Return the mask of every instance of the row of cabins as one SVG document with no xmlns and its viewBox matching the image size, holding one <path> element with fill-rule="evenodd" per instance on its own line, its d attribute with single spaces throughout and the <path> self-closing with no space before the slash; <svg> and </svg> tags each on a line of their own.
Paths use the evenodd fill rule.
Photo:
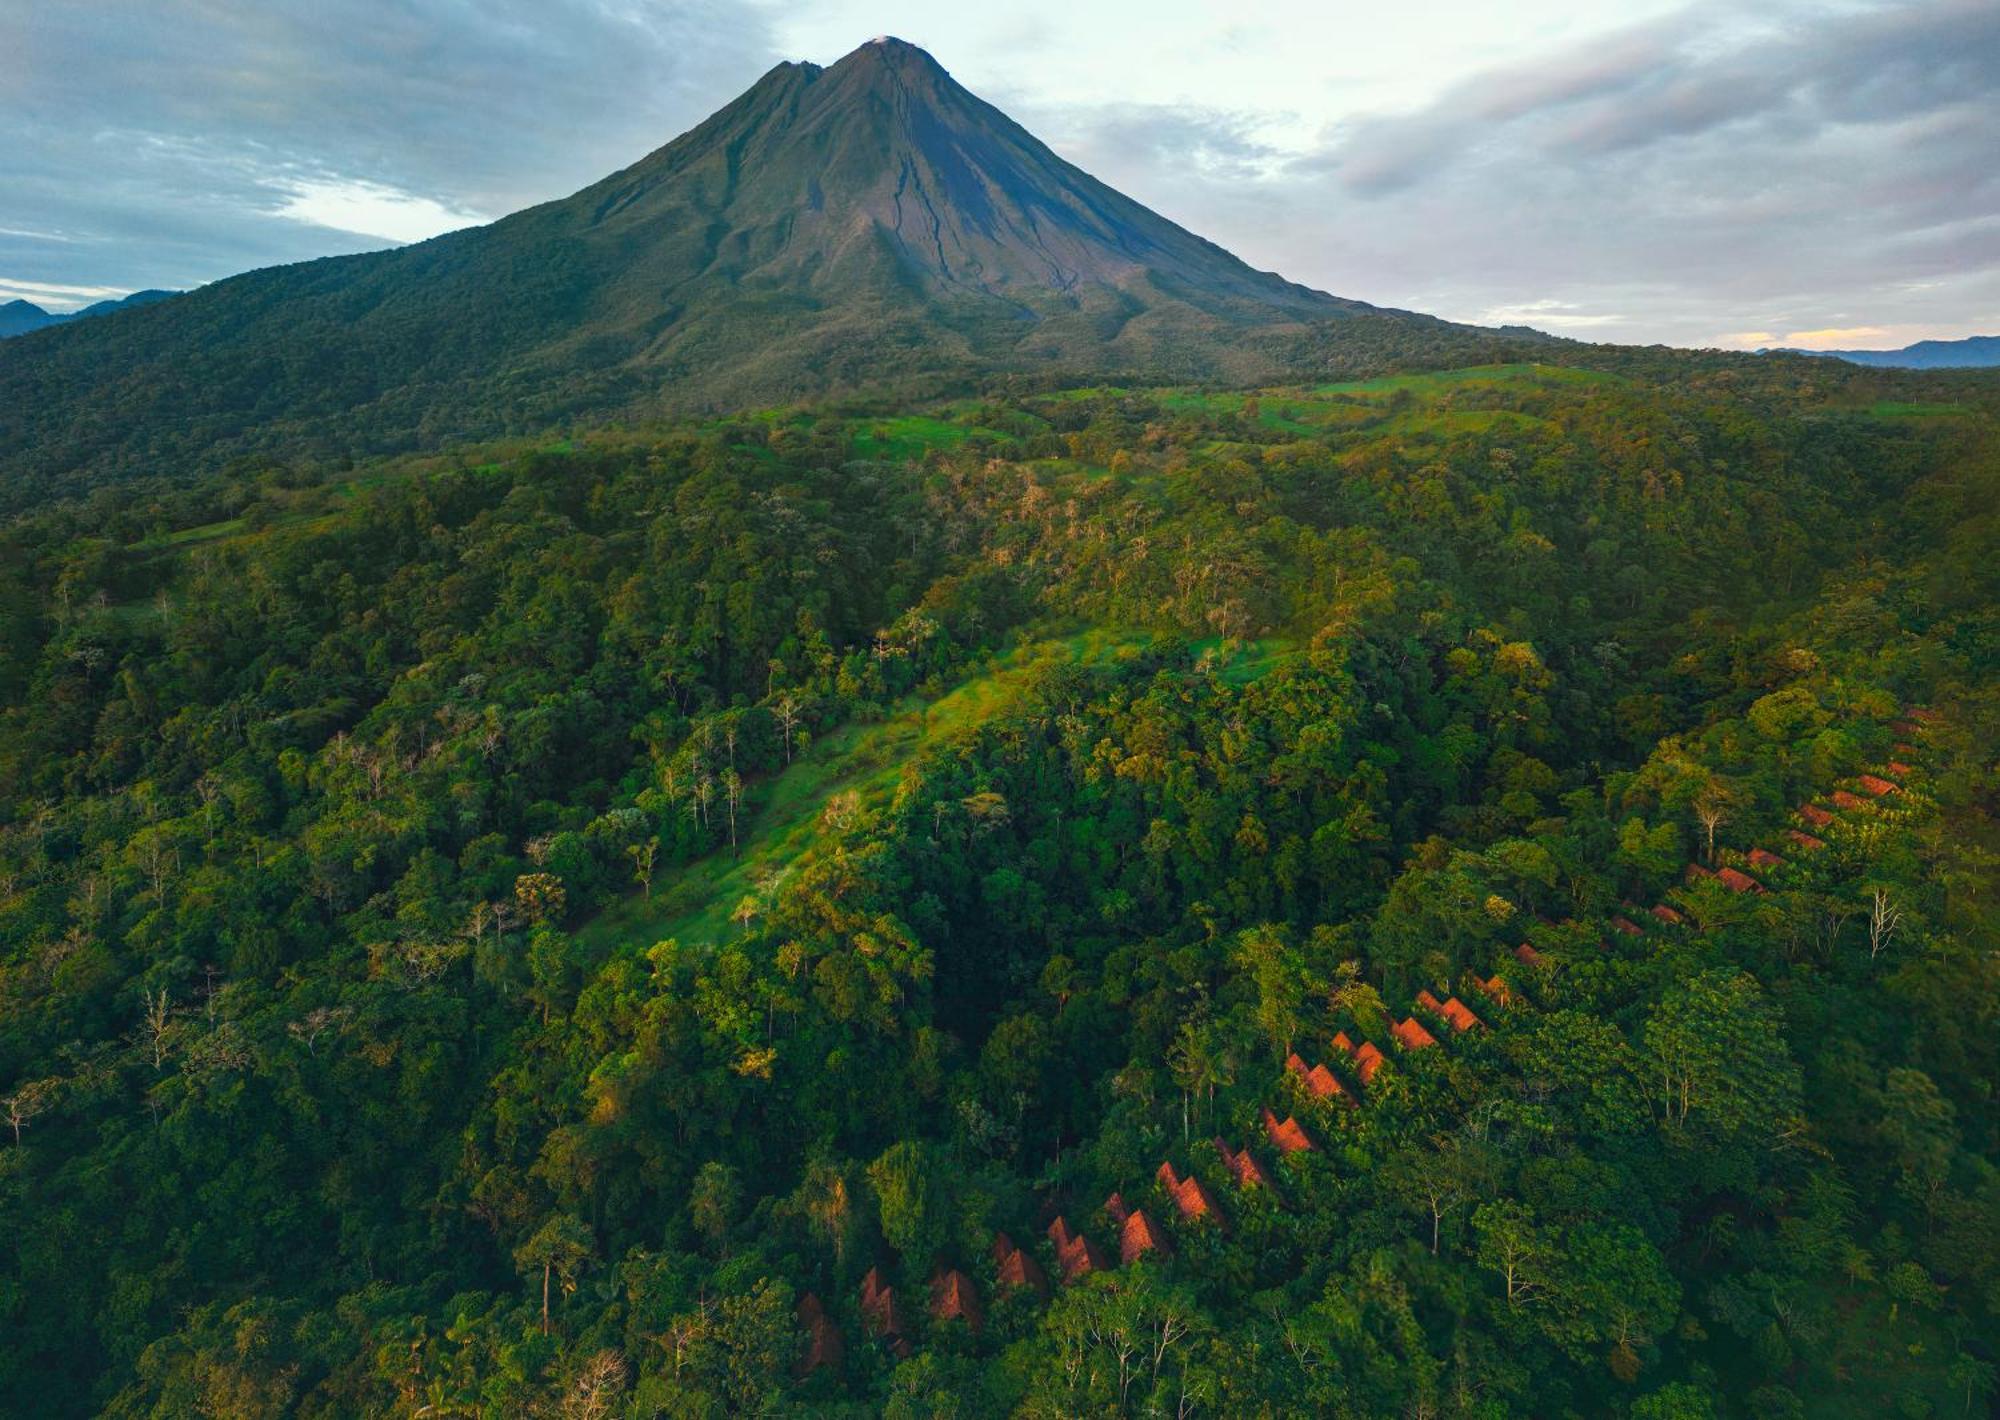
<svg viewBox="0 0 2000 1420">
<path fill-rule="evenodd" d="M 912 1353 L 897 1291 L 872 1267 L 861 1283 L 860 1310 L 869 1331 L 900 1359 Z M 1143 1208 L 1133 1208 L 1115 1191 L 1103 1206 L 1117 1233 L 1119 1263 L 1126 1266 L 1146 1255 L 1171 1256 L 1169 1237 Z M 844 1353 L 842 1335 L 813 1293 L 800 1297 L 796 1316 L 806 1343 L 796 1371 L 802 1377 L 826 1366 L 838 1367 Z M 1180 1174 L 1170 1161 L 1161 1163 L 1155 1177 L 1183 1221 L 1228 1228 L 1219 1199 L 1197 1176 Z M 956 1268 L 940 1268 L 931 1279 L 928 1311 L 933 1322 L 961 1321 L 976 1333 L 984 1322 L 973 1281 Z M 1841 788 L 1827 796 L 1836 810 L 1853 811 L 1903 792 L 1900 782 L 1913 774 L 1914 747 L 1900 742 L 1882 773 L 1858 775 L 1854 784 L 1868 798 Z M 1097 1244 L 1058 1215 L 1047 1230 L 1064 1284 L 1112 1265 Z M 1049 1296 L 1049 1279 L 1035 1258 L 1002 1231 L 991 1248 L 999 1287 Z M 1358 1095 L 1323 1063 L 1310 1066 L 1294 1051 L 1285 1068 L 1312 1097 L 1357 1107 Z M 1212 1143 L 1229 1175 L 1240 1189 L 1263 1188 L 1277 1195 L 1275 1180 L 1247 1147 L 1238 1150 L 1219 1136 Z M 1388 1057 L 1371 1042 L 1352 1040 L 1344 1030 L 1332 1039 L 1362 1091 L 1368 1087 Z M 1293 1115 L 1281 1119 L 1266 1105 L 1261 1116 L 1267 1139 L 1281 1156 L 1313 1151 L 1317 1145 Z M 1417 1007 L 1458 1034 L 1484 1026 L 1482 1019 L 1455 995 L 1441 1001 L 1426 989 L 1416 996 Z M 1735 893 L 1764 893 L 1761 881 L 1733 865 L 1714 868 L 1688 863 L 1686 882 L 1713 881 Z M 1391 1024 L 1391 1036 L 1405 1052 L 1435 1047 L 1438 1038 L 1413 1014 Z M 1479 993 L 1504 1011 L 1519 1005 L 1519 997 L 1502 976 L 1468 978 Z M 1644 909 L 1627 902 L 1625 912 L 1677 927 L 1686 921 L 1682 913 L 1665 903 Z M 1758 846 L 1745 854 L 1746 865 L 1768 875 L 1787 866 L 1781 855 Z M 1892 728 L 1913 737 L 1937 721 L 1935 712 L 1914 708 Z M 1836 822 L 1836 813 L 1807 801 L 1796 812 L 1809 828 L 1824 828 Z M 1787 840 L 1807 852 L 1825 848 L 1825 841 L 1803 828 L 1789 828 Z M 1515 960 L 1534 970 L 1547 959 L 1529 942 L 1514 948 Z M 1621 913 L 1609 924 L 1622 934 L 1639 935 L 1644 929 Z"/>
<path fill-rule="evenodd" d="M 865 1328 L 899 1360 L 913 1353 L 908 1317 L 897 1289 L 884 1281 L 879 1268 L 871 1267 L 860 1283 L 859 1307 Z M 959 1320 L 975 1333 L 983 1326 L 983 1314 L 975 1284 L 958 1268 L 939 1267 L 930 1280 L 927 1312 L 933 1324 Z M 818 1299 L 809 1293 L 800 1300 L 798 1318 L 808 1342 L 800 1363 L 800 1374 L 808 1374 L 824 1365 L 836 1365 L 843 1349 L 838 1328 L 827 1318 Z"/>
<path fill-rule="evenodd" d="M 1858 775 L 1854 783 L 1868 798 L 1846 789 L 1836 789 L 1827 797 L 1836 810 L 1849 811 L 1872 808 L 1871 800 L 1880 801 L 1904 792 L 1900 783 L 1916 771 L 1903 757 L 1882 765 L 1883 772 Z M 1733 892 L 1748 895 L 1765 893 L 1765 885 L 1751 874 L 1731 865 L 1714 868 L 1691 862 L 1685 868 L 1685 880 L 1690 886 L 1710 880 Z M 1763 847 L 1753 847 L 1745 856 L 1747 866 L 1767 875 L 1787 867 L 1787 859 Z M 1795 813 L 1811 828 L 1825 828 L 1837 822 L 1837 813 L 1808 801 L 1799 805 Z M 1667 925 L 1682 925 L 1686 918 L 1677 910 L 1663 903 L 1644 910 L 1629 902 L 1623 905 L 1632 914 L 1647 914 Z M 1787 828 L 1787 839 L 1803 851 L 1813 852 L 1826 848 L 1825 840 L 1801 828 Z M 1643 929 L 1627 917 L 1619 914 L 1609 922 L 1613 929 L 1627 935 L 1639 935 Z M 1905 743 L 1896 745 L 1897 755 L 1914 758 L 1914 749 Z"/>
</svg>

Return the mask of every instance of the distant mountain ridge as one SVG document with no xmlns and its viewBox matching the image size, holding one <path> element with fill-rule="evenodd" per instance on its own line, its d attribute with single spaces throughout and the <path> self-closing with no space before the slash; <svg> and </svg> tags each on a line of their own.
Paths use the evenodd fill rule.
<svg viewBox="0 0 2000 1420">
<path fill-rule="evenodd" d="M 1945 368 L 1978 368 L 2000 366 L 2000 336 L 1973 336 L 1956 340 L 1925 340 L 1895 350 L 1800 350 L 1793 353 L 1837 358 L 1858 364 L 1875 367 L 1924 369 Z"/>
<path fill-rule="evenodd" d="M 753 407 L 902 380 L 1029 372 L 1239 383 L 1280 378 L 1300 368 L 1300 352 L 1351 341 L 1488 340 L 1489 333 L 1329 295 L 1260 271 L 1090 177 L 960 85 L 924 50 L 885 38 L 829 66 L 781 63 L 709 119 L 639 162 L 567 198 L 405 248 L 258 271 L 207 286 L 131 320 L 46 331 L 0 352 L 0 478 L 77 488 L 134 471 L 169 471 L 244 454 L 342 456 L 539 429 L 576 417 Z"/>
<path fill-rule="evenodd" d="M 0 338 L 22 335 L 51 326 L 65 324 L 129 308 L 151 304 L 181 294 L 177 291 L 147 289 L 134 292 L 120 299 L 99 301 L 73 312 L 62 313 L 50 312 L 38 305 L 22 298 L 0 304 Z"/>
</svg>

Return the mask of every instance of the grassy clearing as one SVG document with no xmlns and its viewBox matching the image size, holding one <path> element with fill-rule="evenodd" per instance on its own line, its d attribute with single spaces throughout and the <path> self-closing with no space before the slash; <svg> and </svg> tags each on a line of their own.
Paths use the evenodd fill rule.
<svg viewBox="0 0 2000 1420">
<path fill-rule="evenodd" d="M 1622 383 L 1617 376 L 1597 371 L 1529 363 L 1469 367 L 1457 370 L 1394 376 L 1314 387 L 1313 395 L 1385 396 L 1406 390 L 1418 396 L 1442 394 L 1454 388 L 1531 383 L 1575 386 Z"/>
<path fill-rule="evenodd" d="M 980 725 L 1014 707 L 1039 674 L 1061 665 L 1100 664 L 1137 653 L 1152 639 L 1145 634 L 1097 629 L 1034 641 L 1009 652 L 934 700 L 911 697 L 884 720 L 848 724 L 819 739 L 785 771 L 754 786 L 752 811 L 738 853 L 719 850 L 656 882 L 651 901 L 630 895 L 581 928 L 579 939 L 589 947 L 641 949 L 670 938 L 686 945 L 723 942 L 739 931 L 732 917 L 745 898 L 760 896 L 811 859 L 823 811 L 833 795 L 854 791 L 869 808 L 886 803 L 906 767 L 927 748 Z"/>
<path fill-rule="evenodd" d="M 973 428 L 930 415 L 911 415 L 891 418 L 860 420 L 852 438 L 852 447 L 856 458 L 899 462 L 920 459 L 932 449 L 956 447 L 976 432 Z"/>
<path fill-rule="evenodd" d="M 1968 406 L 1948 403 L 1933 403 L 1881 400 L 1871 405 L 1867 411 L 1872 417 L 1892 419 L 1933 417 L 1966 416 L 1974 413 Z"/>
</svg>

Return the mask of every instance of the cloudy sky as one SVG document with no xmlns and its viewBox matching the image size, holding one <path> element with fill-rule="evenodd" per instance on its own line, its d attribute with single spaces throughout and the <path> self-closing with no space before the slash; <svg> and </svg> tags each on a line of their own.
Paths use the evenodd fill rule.
<svg viewBox="0 0 2000 1420">
<path fill-rule="evenodd" d="M 829 62 L 878 32 L 909 38 L 1084 168 L 1261 266 L 1346 296 L 1488 323 L 1522 322 L 1582 338 L 1701 345 L 1882 346 L 2000 329 L 2000 0 L 1399 0 L 1290 0 L 1225 7 L 1203 0 L 1027 0 L 991 8 L 913 0 L 0 0 L 0 300 L 20 296 L 58 310 L 144 286 L 186 287 L 256 266 L 416 239 L 570 192 L 667 141 L 786 57 Z"/>
</svg>

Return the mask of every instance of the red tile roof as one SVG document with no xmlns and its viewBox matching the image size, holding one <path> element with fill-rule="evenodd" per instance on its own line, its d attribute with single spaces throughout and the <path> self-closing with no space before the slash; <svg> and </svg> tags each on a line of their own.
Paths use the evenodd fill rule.
<svg viewBox="0 0 2000 1420">
<path fill-rule="evenodd" d="M 997 1267 L 1011 1254 L 1019 1249 L 1006 1231 L 996 1231 L 989 1252 Z"/>
<path fill-rule="evenodd" d="M 1899 742 L 1892 745 L 1892 752 L 1900 759 L 1915 758 L 1918 752 L 1912 744 Z"/>
<path fill-rule="evenodd" d="M 1336 1077 L 1322 1064 L 1308 1068 L 1298 1054 L 1294 1053 L 1288 1057 L 1286 1064 L 1288 1070 L 1299 1078 L 1304 1087 L 1314 1096 L 1321 1099 L 1336 1098 L 1346 1099 L 1352 1105 L 1352 1099 Z"/>
<path fill-rule="evenodd" d="M 1369 1084 L 1386 1059 L 1382 1052 L 1371 1042 L 1363 1042 L 1354 1052 L 1357 1076 L 1364 1086 Z"/>
<path fill-rule="evenodd" d="M 1454 1030 L 1461 1033 L 1483 1025 L 1482 1021 L 1455 996 L 1445 1002 L 1440 1012 Z"/>
<path fill-rule="evenodd" d="M 1906 778 L 1915 772 L 1912 766 L 1898 760 L 1893 760 L 1884 765 L 1884 771 L 1899 778 Z"/>
<path fill-rule="evenodd" d="M 1135 1209 L 1123 1220 L 1120 1230 L 1120 1255 L 1122 1264 L 1130 1264 L 1146 1253 L 1156 1252 L 1163 1256 L 1170 1256 L 1172 1251 L 1165 1235 L 1144 1211 Z"/>
<path fill-rule="evenodd" d="M 962 1320 L 972 1332 L 979 1332 L 983 1319 L 976 1292 L 970 1279 L 958 1269 L 944 1269 L 933 1275 L 930 1286 L 930 1314 L 935 1322 Z"/>
<path fill-rule="evenodd" d="M 1698 863 L 1691 862 L 1686 865 L 1685 878 L 1689 883 L 1713 877 L 1713 871 Z"/>
<path fill-rule="evenodd" d="M 1906 714 L 1912 719 L 1926 725 L 1931 725 L 1941 722 L 1943 718 L 1942 713 L 1930 708 L 1913 706 L 1906 709 Z"/>
<path fill-rule="evenodd" d="M 1844 810 L 1855 810 L 1864 808 L 1868 806 L 1867 801 L 1845 790 L 1835 790 L 1829 796 L 1832 803 L 1837 807 Z"/>
<path fill-rule="evenodd" d="M 1103 1209 L 1116 1223 L 1122 1225 L 1129 1219 L 1132 1211 L 1122 1198 L 1121 1192 L 1114 1190 L 1104 1202 Z"/>
<path fill-rule="evenodd" d="M 1310 1138 L 1293 1117 L 1287 1116 L 1281 1123 L 1268 1107 L 1262 1110 L 1262 1120 L 1272 1144 L 1283 1154 L 1312 1151 L 1315 1147 Z"/>
<path fill-rule="evenodd" d="M 860 1301 L 864 1321 L 872 1334 L 883 1337 L 901 1337 L 907 1330 L 894 1288 L 884 1284 L 877 1268 L 871 1268 L 862 1281 Z"/>
<path fill-rule="evenodd" d="M 1808 851 L 1816 851 L 1822 849 L 1826 846 L 1824 840 L 1795 829 L 1786 830 L 1789 839 Z"/>
<path fill-rule="evenodd" d="M 1611 928 L 1623 934 L 1635 936 L 1642 935 L 1642 929 L 1623 916 L 1614 916 L 1610 922 Z"/>
<path fill-rule="evenodd" d="M 1046 1275 L 1032 1256 L 1023 1249 L 1016 1247 L 999 1260 L 996 1273 L 998 1283 L 1002 1288 L 1028 1289 L 1045 1298 L 1050 1290 Z"/>
<path fill-rule="evenodd" d="M 1183 1218 L 1190 1221 L 1213 1220 L 1220 1226 L 1223 1222 L 1219 1202 L 1198 1177 L 1191 1175 L 1183 1177 L 1177 1175 L 1170 1162 L 1163 1162 L 1157 1174 L 1159 1181 L 1169 1194 Z"/>
<path fill-rule="evenodd" d="M 1502 1008 L 1509 1009 L 1516 1005 L 1519 999 L 1505 980 L 1496 973 L 1483 981 L 1474 974 L 1470 977 L 1475 986 L 1491 1001 Z"/>
<path fill-rule="evenodd" d="M 1527 943 L 1523 943 L 1515 948 L 1514 955 L 1522 963 L 1531 967 L 1538 966 L 1542 963 L 1543 959 L 1540 953 L 1531 945 Z"/>
<path fill-rule="evenodd" d="M 1456 996 L 1440 1003 L 1430 991 L 1422 990 L 1417 997 L 1417 1004 L 1434 1015 L 1446 1021 L 1459 1033 L 1483 1024 Z"/>
<path fill-rule="evenodd" d="M 1753 893 L 1764 891 L 1760 883 L 1734 868 L 1725 867 L 1718 871 L 1717 878 L 1724 886 L 1737 893 Z"/>
<path fill-rule="evenodd" d="M 1261 1187 L 1275 1191 L 1275 1185 L 1273 1181 L 1247 1147 L 1239 1151 L 1231 1149 L 1224 1139 L 1217 1137 L 1213 1142 L 1239 1188 Z"/>
<path fill-rule="evenodd" d="M 806 1346 L 794 1368 L 795 1375 L 803 1377 L 822 1367 L 838 1368 L 844 1355 L 844 1343 L 839 1329 L 826 1315 L 821 1303 L 814 1293 L 808 1292 L 802 1295 L 797 1303 L 796 1316 L 799 1325 L 806 1335 Z"/>
<path fill-rule="evenodd" d="M 1059 1265 L 1065 1282 L 1074 1281 L 1077 1277 L 1105 1268 L 1106 1262 L 1101 1252 L 1088 1238 L 1071 1230 L 1063 1217 L 1058 1216 L 1049 1226 L 1048 1235 L 1055 1246 Z"/>
<path fill-rule="evenodd" d="M 1767 870 L 1784 866 L 1785 861 L 1780 856 L 1760 847 L 1751 849 L 1747 856 L 1748 864 Z"/>
<path fill-rule="evenodd" d="M 1391 1034 L 1402 1048 L 1412 1051 L 1436 1045 L 1436 1040 L 1424 1026 L 1413 1017 L 1409 1017 L 1401 1022 L 1392 1025 Z"/>
<path fill-rule="evenodd" d="M 1829 826 L 1834 820 L 1834 815 L 1816 805 L 1808 803 L 1799 805 L 1797 813 L 1809 823 L 1817 827 Z"/>
<path fill-rule="evenodd" d="M 1883 797 L 1901 792 L 1900 787 L 1891 781 L 1872 774 L 1864 774 L 1858 777 L 1858 783 L 1863 790 L 1874 797 Z"/>
<path fill-rule="evenodd" d="M 1348 1054 L 1355 1064 L 1356 1076 L 1365 1087 L 1370 1082 L 1385 1058 L 1377 1047 L 1365 1041 L 1357 1046 L 1342 1030 L 1333 1039 L 1333 1045 Z"/>
<path fill-rule="evenodd" d="M 1684 920 L 1683 915 L 1670 906 L 1663 904 L 1657 904 L 1650 909 L 1651 915 L 1662 922 L 1673 925 L 1680 925 Z"/>
</svg>

